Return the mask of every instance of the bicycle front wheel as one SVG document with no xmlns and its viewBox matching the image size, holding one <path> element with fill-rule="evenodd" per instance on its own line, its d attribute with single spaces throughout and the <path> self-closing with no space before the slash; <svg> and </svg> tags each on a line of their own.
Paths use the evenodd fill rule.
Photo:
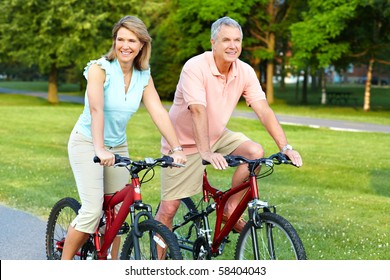
<svg viewBox="0 0 390 280">
<path fill-rule="evenodd" d="M 235 257 L 236 259 L 245 260 L 306 260 L 306 255 L 305 250 L 301 240 L 293 226 L 284 218 L 274 213 L 266 212 L 258 214 L 261 222 L 260 227 L 255 225 L 253 221 L 248 222 L 241 233 L 237 242 Z"/>
<path fill-rule="evenodd" d="M 73 220 L 77 215 L 78 211 L 81 206 L 79 202 L 73 198 L 68 197 L 62 199 L 55 204 L 52 209 L 49 215 L 46 231 L 46 255 L 48 260 L 60 260 L 62 255 L 62 251 L 65 240 L 69 226 Z"/>
<path fill-rule="evenodd" d="M 134 227 L 124 242 L 120 258 L 122 260 L 133 260 L 137 259 L 146 260 L 153 260 L 164 259 L 181 260 L 182 258 L 177 240 L 175 236 L 168 228 L 158 221 L 149 219 L 141 222 L 138 225 L 138 229 L 140 236 L 137 236 Z"/>
</svg>

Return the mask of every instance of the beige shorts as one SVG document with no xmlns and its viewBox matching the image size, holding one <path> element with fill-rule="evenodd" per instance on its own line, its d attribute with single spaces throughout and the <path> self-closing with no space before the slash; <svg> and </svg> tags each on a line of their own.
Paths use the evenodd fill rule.
<svg viewBox="0 0 390 280">
<path fill-rule="evenodd" d="M 76 230 L 87 233 L 92 233 L 97 229 L 102 213 L 102 209 L 104 194 L 109 194 L 114 193 L 122 189 L 129 180 L 129 172 L 124 168 L 105 167 L 93 162 L 93 157 L 95 156 L 94 147 L 92 141 L 74 129 L 71 134 L 68 144 L 68 151 L 70 163 L 73 171 L 80 199 L 82 205 L 76 218 L 71 224 Z M 128 148 L 126 142 L 116 147 L 106 147 L 106 149 L 116 154 L 128 157 Z"/>
<path fill-rule="evenodd" d="M 187 155 L 187 162 L 185 168 L 165 168 L 161 169 L 161 200 L 174 200 L 192 196 L 202 192 L 202 186 L 203 174 L 205 167 L 202 163 L 201 157 L 199 153 Z M 243 143 L 251 139 L 240 133 L 226 130 L 218 141 L 212 146 L 211 151 L 227 155 L 231 153 Z"/>
</svg>

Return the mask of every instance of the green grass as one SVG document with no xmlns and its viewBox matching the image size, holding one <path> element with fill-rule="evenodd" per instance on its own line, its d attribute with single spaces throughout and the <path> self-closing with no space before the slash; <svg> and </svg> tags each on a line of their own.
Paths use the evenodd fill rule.
<svg viewBox="0 0 390 280">
<path fill-rule="evenodd" d="M 390 162 L 390 152 L 386 146 L 390 139 L 389 134 L 346 132 L 295 126 L 283 126 L 292 145 L 300 151 L 304 160 L 304 166 L 299 169 L 288 166 L 277 166 L 273 175 L 260 181 L 260 196 L 271 203 L 277 205 L 278 213 L 288 219 L 298 231 L 305 245 L 309 259 L 320 260 L 375 259 L 390 260 L 390 215 L 390 191 L 389 186 Z M 50 106 L 44 99 L 14 95 L 0 94 L 0 166 L 0 203 L 30 212 L 46 220 L 52 205 L 61 198 L 67 196 L 78 197 L 67 155 L 67 141 L 72 128 L 83 108 L 79 105 L 62 103 L 56 106 Z M 128 128 L 129 145 L 131 156 L 135 158 L 159 156 L 160 137 L 145 109 L 141 109 L 130 122 Z M 277 151 L 275 145 L 258 121 L 232 117 L 228 128 L 242 132 L 263 145 L 268 155 Z M 143 186 L 144 201 L 156 206 L 159 200 L 159 170 L 157 170 L 155 178 Z M 215 182 L 223 189 L 228 187 L 232 170 L 222 171 L 209 170 L 211 182 Z M 228 246 L 230 250 L 234 250 L 235 242 L 231 242 Z M 284 105 L 286 111 L 292 110 L 293 105 Z M 227 253 L 222 257 L 229 258 L 232 254 Z"/>
</svg>

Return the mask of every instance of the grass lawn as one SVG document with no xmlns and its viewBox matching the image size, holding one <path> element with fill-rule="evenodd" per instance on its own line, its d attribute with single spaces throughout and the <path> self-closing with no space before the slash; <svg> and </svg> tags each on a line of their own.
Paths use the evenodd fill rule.
<svg viewBox="0 0 390 280">
<path fill-rule="evenodd" d="M 300 151 L 304 160 L 304 166 L 299 169 L 288 166 L 277 166 L 273 175 L 260 181 L 260 196 L 271 203 L 277 205 L 278 213 L 288 219 L 298 231 L 305 245 L 309 259 L 320 260 L 373 259 L 390 260 L 390 254 L 390 191 L 389 187 L 390 165 L 390 152 L 386 145 L 390 142 L 390 135 L 378 133 L 364 133 L 335 131 L 295 126 L 283 126 L 292 145 Z M 0 175 L 0 203 L 26 211 L 46 219 L 53 204 L 64 196 L 78 197 L 67 156 L 67 141 L 72 128 L 82 110 L 82 106 L 75 104 L 61 104 L 53 107 L 40 98 L 0 94 L 0 150 L 2 151 Z M 145 110 L 141 109 L 129 123 L 128 132 L 130 153 L 133 158 L 158 157 L 160 136 Z M 276 152 L 276 147 L 268 135 L 257 121 L 233 117 L 228 126 L 233 130 L 241 131 L 253 139 L 262 143 L 267 155 Z M 144 185 L 143 192 L 144 201 L 156 206 L 159 200 L 159 169 L 152 181 Z M 228 187 L 232 169 L 224 171 L 209 170 L 211 181 L 223 189 Z M 286 105 L 276 104 L 275 112 L 294 112 L 294 105 Z M 381 119 L 381 115 L 388 116 L 388 111 L 380 111 L 373 119 Z M 228 246 L 234 251 L 235 241 Z M 233 254 L 227 253 L 222 257 L 229 258 Z M 326 114 L 325 108 L 321 108 L 322 114 Z M 296 110 L 309 110 L 303 107 Z M 328 108 L 329 112 L 336 108 Z"/>
</svg>

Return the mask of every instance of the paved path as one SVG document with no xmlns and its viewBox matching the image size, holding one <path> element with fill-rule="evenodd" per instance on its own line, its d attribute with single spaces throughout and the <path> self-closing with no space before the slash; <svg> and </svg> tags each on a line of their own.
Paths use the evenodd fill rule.
<svg viewBox="0 0 390 280">
<path fill-rule="evenodd" d="M 45 241 L 46 221 L 40 219 L 28 213 L 0 205 L 0 260 L 46 260 L 45 249 Z"/>
<path fill-rule="evenodd" d="M 295 125 L 310 126 L 308 127 L 318 128 L 322 127 L 331 129 L 336 130 L 346 131 L 365 132 L 373 132 L 390 133 L 390 126 L 386 125 L 373 124 L 339 120 L 319 118 L 304 117 L 300 116 L 284 115 L 277 114 L 277 118 L 281 124 Z M 257 118 L 254 112 L 250 112 L 236 111 L 232 116 L 240 117 L 253 118 Z"/>
</svg>

